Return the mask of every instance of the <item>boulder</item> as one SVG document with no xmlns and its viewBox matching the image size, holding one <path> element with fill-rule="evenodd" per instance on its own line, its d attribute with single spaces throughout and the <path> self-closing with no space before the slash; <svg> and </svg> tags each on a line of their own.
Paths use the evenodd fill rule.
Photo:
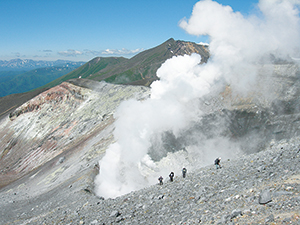
<svg viewBox="0 0 300 225">
<path fill-rule="evenodd" d="M 259 196 L 259 204 L 266 204 L 272 201 L 270 192 L 269 190 L 265 190 L 261 192 Z"/>
</svg>

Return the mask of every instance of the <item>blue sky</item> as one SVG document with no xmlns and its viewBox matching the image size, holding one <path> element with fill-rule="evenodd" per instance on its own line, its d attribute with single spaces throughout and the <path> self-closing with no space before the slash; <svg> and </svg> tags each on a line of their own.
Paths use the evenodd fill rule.
<svg viewBox="0 0 300 225">
<path fill-rule="evenodd" d="M 178 26 L 179 21 L 184 18 L 190 18 L 196 0 L 154 0 L 148 1 L 122 0 L 11 0 L 0 0 L 0 60 L 8 60 L 16 58 L 40 60 L 50 60 L 65 59 L 75 61 L 88 61 L 98 56 L 123 56 L 129 58 L 138 52 L 157 46 L 170 38 L 177 40 L 193 41 L 197 43 L 207 41 L 206 37 L 191 36 Z M 230 5 L 234 11 L 239 11 L 246 16 L 256 11 L 257 0 L 216 0 L 223 5 Z"/>
</svg>

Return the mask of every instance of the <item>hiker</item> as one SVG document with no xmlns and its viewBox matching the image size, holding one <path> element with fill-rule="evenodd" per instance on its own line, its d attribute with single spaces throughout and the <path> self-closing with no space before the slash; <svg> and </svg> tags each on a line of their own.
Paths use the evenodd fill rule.
<svg viewBox="0 0 300 225">
<path fill-rule="evenodd" d="M 162 185 L 163 185 L 163 177 L 161 176 L 157 179 L 159 180 L 159 184 Z"/>
<path fill-rule="evenodd" d="M 221 168 L 220 161 L 221 161 L 221 157 L 217 157 L 219 158 L 215 159 L 215 162 L 214 162 L 216 166 L 216 170 L 217 169 Z"/>
<path fill-rule="evenodd" d="M 186 176 L 187 169 L 185 168 L 183 168 L 182 171 L 183 178 L 187 177 Z"/>
<path fill-rule="evenodd" d="M 171 183 L 172 181 L 173 183 L 174 173 L 174 172 L 171 172 L 169 175 Z"/>
</svg>

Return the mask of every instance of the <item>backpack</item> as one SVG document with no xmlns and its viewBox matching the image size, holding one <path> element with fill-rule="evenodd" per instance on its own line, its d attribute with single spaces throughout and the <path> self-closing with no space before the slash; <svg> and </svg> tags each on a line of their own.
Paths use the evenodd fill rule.
<svg viewBox="0 0 300 225">
<path fill-rule="evenodd" d="M 215 158 L 215 165 L 219 164 L 220 161 L 218 157 L 216 160 Z"/>
</svg>

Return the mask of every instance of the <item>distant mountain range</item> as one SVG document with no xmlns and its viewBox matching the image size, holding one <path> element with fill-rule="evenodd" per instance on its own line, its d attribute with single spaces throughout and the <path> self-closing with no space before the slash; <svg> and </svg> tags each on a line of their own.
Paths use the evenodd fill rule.
<svg viewBox="0 0 300 225">
<path fill-rule="evenodd" d="M 52 61 L 40 61 L 15 59 L 8 61 L 0 61 L 0 97 L 12 94 L 19 93 L 23 93 L 40 87 L 70 72 L 77 68 L 86 62 L 75 62 L 62 60 Z"/>
<path fill-rule="evenodd" d="M 76 62 L 64 60 L 49 61 L 45 61 L 41 60 L 37 61 L 30 59 L 22 59 L 16 58 L 18 59 L 13 59 L 8 61 L 4 60 L 0 60 L 0 71 L 17 71 L 21 70 L 22 71 L 27 70 L 25 71 L 32 70 L 38 68 L 50 67 L 59 66 L 66 66 L 64 65 L 73 66 L 80 66 L 84 64 L 86 62 Z"/>
<path fill-rule="evenodd" d="M 67 80 L 77 78 L 84 78 L 99 81 L 103 80 L 109 83 L 139 85 L 149 86 L 153 81 L 157 80 L 156 71 L 166 60 L 175 56 L 196 53 L 200 54 L 202 58 L 201 63 L 207 62 L 209 55 L 208 45 L 200 45 L 195 43 L 178 40 L 177 41 L 172 38 L 158 46 L 144 51 L 129 59 L 121 57 L 97 57 L 88 62 L 75 70 L 45 85 L 44 87 L 53 87 Z"/>
</svg>

